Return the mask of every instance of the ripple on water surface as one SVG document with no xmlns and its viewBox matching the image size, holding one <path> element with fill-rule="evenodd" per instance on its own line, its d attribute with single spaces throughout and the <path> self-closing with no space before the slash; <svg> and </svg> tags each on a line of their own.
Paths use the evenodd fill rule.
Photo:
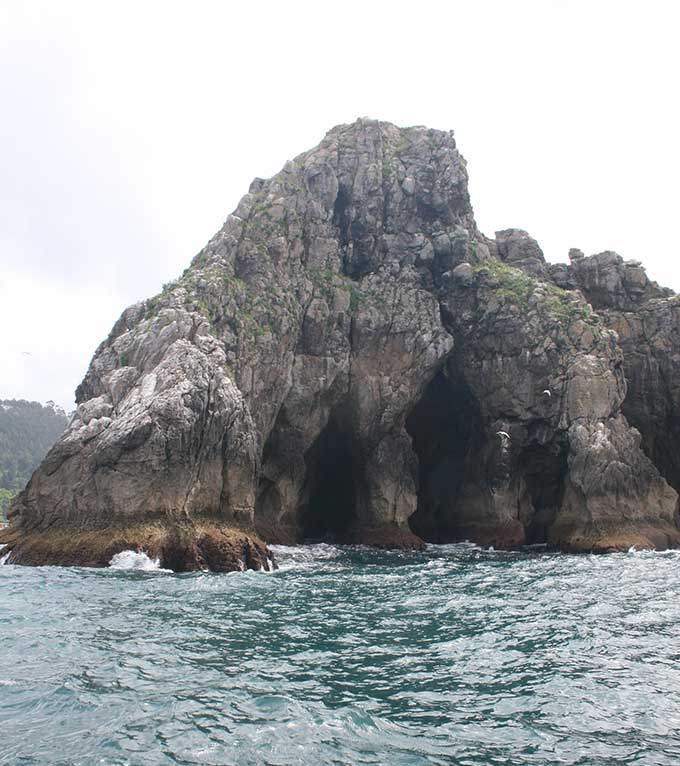
<svg viewBox="0 0 680 766">
<path fill-rule="evenodd" d="M 102 570 L 0 567 L 0 764 L 61 766 L 191 764 L 534 764 L 676 766 L 680 761 L 680 555 L 676 553 L 634 553 L 596 557 L 483 552 L 473 546 L 432 546 L 425 554 L 316 546 L 275 549 L 281 566 L 277 573 L 163 574 L 140 558 L 135 564 L 146 567 Z M 117 566 L 135 566 L 129 556 Z"/>
</svg>

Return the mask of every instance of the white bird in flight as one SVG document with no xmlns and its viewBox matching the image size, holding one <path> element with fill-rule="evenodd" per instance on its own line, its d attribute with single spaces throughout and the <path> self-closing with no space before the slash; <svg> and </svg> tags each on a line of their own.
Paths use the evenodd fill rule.
<svg viewBox="0 0 680 766">
<path fill-rule="evenodd" d="M 548 389 L 544 389 L 542 393 L 545 395 L 547 395 L 549 398 L 551 395 L 551 391 Z"/>
<path fill-rule="evenodd" d="M 510 439 L 510 436 L 507 432 L 503 431 L 499 431 L 498 430 L 497 435 L 501 436 L 501 438 L 505 438 Z"/>
</svg>

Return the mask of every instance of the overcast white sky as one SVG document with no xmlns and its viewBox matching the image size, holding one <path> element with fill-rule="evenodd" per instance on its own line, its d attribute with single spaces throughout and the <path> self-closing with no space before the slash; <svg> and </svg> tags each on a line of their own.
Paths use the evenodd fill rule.
<svg viewBox="0 0 680 766">
<path fill-rule="evenodd" d="M 168 2 L 0 0 L 0 398 L 53 399 L 68 408 L 94 351 L 124 307 L 159 290 L 163 283 L 178 275 L 238 203 L 253 177 L 275 174 L 287 159 L 317 144 L 330 127 L 362 116 L 452 130 L 467 161 L 477 222 L 487 234 L 506 227 L 525 228 L 539 240 L 549 261 L 565 260 L 570 246 L 592 253 L 608 248 L 643 261 L 652 277 L 680 291 L 679 245 L 675 228 L 680 170 L 678 89 L 680 6 L 675 0 L 477 0 L 361 2 Z"/>
</svg>

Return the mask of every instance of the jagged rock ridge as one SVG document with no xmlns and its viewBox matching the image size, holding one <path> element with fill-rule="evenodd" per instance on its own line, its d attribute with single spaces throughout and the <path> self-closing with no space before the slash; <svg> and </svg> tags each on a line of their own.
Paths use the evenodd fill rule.
<svg viewBox="0 0 680 766">
<path fill-rule="evenodd" d="M 677 369 L 677 300 L 616 256 L 574 257 L 570 266 L 548 266 L 537 243 L 521 230 L 500 231 L 492 241 L 477 230 L 468 194 L 466 167 L 451 133 L 361 120 L 332 129 L 318 147 L 295 158 L 270 180 L 256 180 L 234 213 L 179 279 L 155 298 L 128 308 L 97 352 L 77 393 L 77 416 L 11 509 L 12 524 L 3 537 L 14 563 L 104 563 L 122 547 L 142 547 L 174 569 L 268 567 L 266 542 L 290 542 L 313 538 L 391 546 L 420 546 L 424 540 L 473 540 L 503 548 L 541 542 L 570 551 L 678 545 L 677 495 L 658 470 L 677 488 L 678 468 L 659 429 L 677 415 L 678 387 L 669 384 L 668 368 Z M 618 341 L 624 320 L 633 342 Z"/>
</svg>

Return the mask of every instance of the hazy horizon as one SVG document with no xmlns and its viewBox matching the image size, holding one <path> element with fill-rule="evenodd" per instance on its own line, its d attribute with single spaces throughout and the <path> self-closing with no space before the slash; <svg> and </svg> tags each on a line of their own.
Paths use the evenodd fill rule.
<svg viewBox="0 0 680 766">
<path fill-rule="evenodd" d="M 677 245 L 665 242 L 675 215 L 680 159 L 676 137 L 680 123 L 674 92 L 680 57 L 674 38 L 680 12 L 669 3 L 598 2 L 530 0 L 509 4 L 496 0 L 420 5 L 346 3 L 340 15 L 322 3 L 273 4 L 232 10 L 219 3 L 200 2 L 186 12 L 180 4 L 120 2 L 112 11 L 84 2 L 9 2 L 0 9 L 0 88 L 6 115 L 0 127 L 4 150 L 0 165 L 1 340 L 3 364 L 0 399 L 53 400 L 68 410 L 94 351 L 125 307 L 159 291 L 163 283 L 179 275 L 236 206 L 254 176 L 270 177 L 294 156 L 316 145 L 332 126 L 366 116 L 399 124 L 452 130 L 468 163 L 471 196 L 479 228 L 489 236 L 503 228 L 524 228 L 539 241 L 549 262 L 564 261 L 571 246 L 590 254 L 610 249 L 642 262 L 652 279 L 680 291 Z"/>
</svg>

